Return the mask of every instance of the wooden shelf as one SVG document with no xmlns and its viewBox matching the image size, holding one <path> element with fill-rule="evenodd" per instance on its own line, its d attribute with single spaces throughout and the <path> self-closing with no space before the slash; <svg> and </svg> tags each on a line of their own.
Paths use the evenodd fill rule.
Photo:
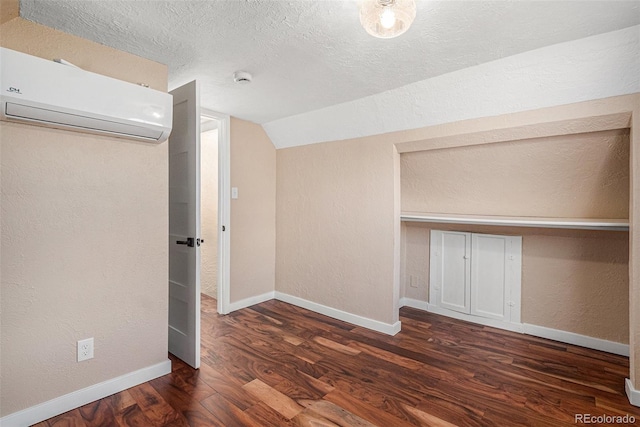
<svg viewBox="0 0 640 427">
<path fill-rule="evenodd" d="M 408 222 L 419 222 L 461 224 L 486 225 L 520 227 L 551 228 L 573 229 L 596 230 L 629 231 L 629 221 L 626 219 L 603 219 L 581 218 L 560 218 L 538 217 L 514 217 L 444 214 L 403 212 L 401 215 L 401 221 Z"/>
</svg>

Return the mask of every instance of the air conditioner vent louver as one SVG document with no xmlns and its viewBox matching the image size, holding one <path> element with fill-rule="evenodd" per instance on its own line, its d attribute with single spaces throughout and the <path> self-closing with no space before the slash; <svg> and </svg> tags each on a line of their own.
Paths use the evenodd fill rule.
<svg viewBox="0 0 640 427">
<path fill-rule="evenodd" d="M 94 118 L 29 106 L 7 103 L 5 112 L 7 117 L 43 123 L 48 123 L 52 125 L 67 126 L 94 132 L 107 132 L 130 137 L 143 138 L 156 141 L 162 136 L 162 132 L 139 126 L 118 123 L 105 120 L 99 120 Z"/>
<path fill-rule="evenodd" d="M 150 142 L 162 142 L 166 140 L 171 130 L 172 114 L 172 98 L 169 94 L 85 71 L 80 69 L 38 58 L 0 47 L 0 119 L 18 121 L 83 132 L 98 133 Z"/>
</svg>

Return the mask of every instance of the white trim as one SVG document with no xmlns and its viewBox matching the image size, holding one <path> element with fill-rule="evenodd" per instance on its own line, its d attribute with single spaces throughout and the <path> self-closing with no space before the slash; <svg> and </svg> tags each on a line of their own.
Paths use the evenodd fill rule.
<svg viewBox="0 0 640 427">
<path fill-rule="evenodd" d="M 597 338 L 587 336 L 565 331 L 545 327 L 523 323 L 524 331 L 525 334 L 536 336 L 566 343 L 625 356 L 629 357 L 629 345 Z"/>
<path fill-rule="evenodd" d="M 0 419 L 0 425 L 4 427 L 25 426 L 35 424 L 68 411 L 127 389 L 170 373 L 171 369 L 171 361 L 167 359 L 166 361 L 93 385 L 70 393 L 6 416 Z"/>
<path fill-rule="evenodd" d="M 321 314 L 359 326 L 389 335 L 394 335 L 401 331 L 401 322 L 398 321 L 393 324 L 389 324 L 343 311 L 284 293 L 277 291 L 272 291 L 266 293 L 234 302 L 229 305 L 229 312 L 238 310 L 273 299 L 285 302 Z"/>
<path fill-rule="evenodd" d="M 229 304 L 228 307 L 228 313 L 249 307 L 253 305 L 268 301 L 274 299 L 274 290 L 266 293 L 246 298 Z"/>
<path fill-rule="evenodd" d="M 400 300 L 399 305 L 400 303 L 400 308 L 405 307 L 405 306 L 422 310 L 427 311 L 428 311 L 428 303 L 425 301 L 404 297 L 403 296 Z"/>
<path fill-rule="evenodd" d="M 401 321 L 390 324 L 357 315 L 340 310 L 294 296 L 277 291 L 275 291 L 275 299 L 294 305 L 343 321 L 359 326 L 389 335 L 394 335 L 401 331 Z"/>
<path fill-rule="evenodd" d="M 427 310 L 428 312 L 469 322 L 482 325 L 520 333 L 523 333 L 523 325 L 520 323 L 512 323 L 493 319 L 470 315 L 471 314 L 461 313 L 443 308 L 427 303 Z"/>
<path fill-rule="evenodd" d="M 629 357 L 629 345 L 587 336 L 570 332 L 524 323 L 509 323 L 498 321 L 491 319 L 472 316 L 441 308 L 430 304 L 424 301 L 404 297 L 400 299 L 400 307 L 405 306 L 423 310 L 432 313 L 474 323 L 508 330 L 579 346 Z M 638 402 L 640 407 L 640 392 L 638 392 Z"/>
<path fill-rule="evenodd" d="M 599 230 L 629 231 L 629 219 L 594 219 L 572 218 L 518 217 L 483 216 L 463 215 L 434 214 L 428 213 L 411 213 L 407 212 L 401 214 L 401 221 L 408 222 L 444 223 L 449 224 L 484 225 L 522 227 L 549 228 L 574 229 Z"/>
<path fill-rule="evenodd" d="M 510 316 L 509 321 L 513 323 L 521 323 L 522 297 L 522 236 L 508 236 L 508 252 L 506 261 L 507 265 L 505 274 L 510 285 L 509 290 L 509 300 L 514 304 L 510 306 Z"/>
<path fill-rule="evenodd" d="M 636 406 L 640 406 L 640 391 L 634 388 L 632 382 L 629 378 L 625 378 L 625 391 L 629 401 L 632 405 Z"/>
<path fill-rule="evenodd" d="M 201 115 L 218 120 L 218 225 L 218 261 L 217 294 L 217 311 L 221 314 L 227 314 L 232 311 L 230 307 L 230 237 L 231 233 L 230 228 L 230 116 L 210 110 L 205 108 L 201 108 Z M 224 225 L 225 231 L 221 231 Z"/>
</svg>

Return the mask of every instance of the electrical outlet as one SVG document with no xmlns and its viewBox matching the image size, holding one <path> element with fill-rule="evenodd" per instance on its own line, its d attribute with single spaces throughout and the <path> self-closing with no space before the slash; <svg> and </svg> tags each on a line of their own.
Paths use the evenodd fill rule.
<svg viewBox="0 0 640 427">
<path fill-rule="evenodd" d="M 94 337 L 82 340 L 77 342 L 77 361 L 79 362 L 90 359 L 94 358 Z"/>
</svg>

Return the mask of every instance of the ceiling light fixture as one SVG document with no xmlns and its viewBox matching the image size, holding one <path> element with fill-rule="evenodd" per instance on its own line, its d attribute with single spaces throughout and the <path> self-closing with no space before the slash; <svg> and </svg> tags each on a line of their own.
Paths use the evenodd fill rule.
<svg viewBox="0 0 640 427">
<path fill-rule="evenodd" d="M 416 7 L 415 0 L 359 0 L 359 9 L 360 21 L 365 30 L 372 36 L 380 38 L 392 38 L 400 35 L 407 31 L 415 18 L 416 14 Z"/>
</svg>

